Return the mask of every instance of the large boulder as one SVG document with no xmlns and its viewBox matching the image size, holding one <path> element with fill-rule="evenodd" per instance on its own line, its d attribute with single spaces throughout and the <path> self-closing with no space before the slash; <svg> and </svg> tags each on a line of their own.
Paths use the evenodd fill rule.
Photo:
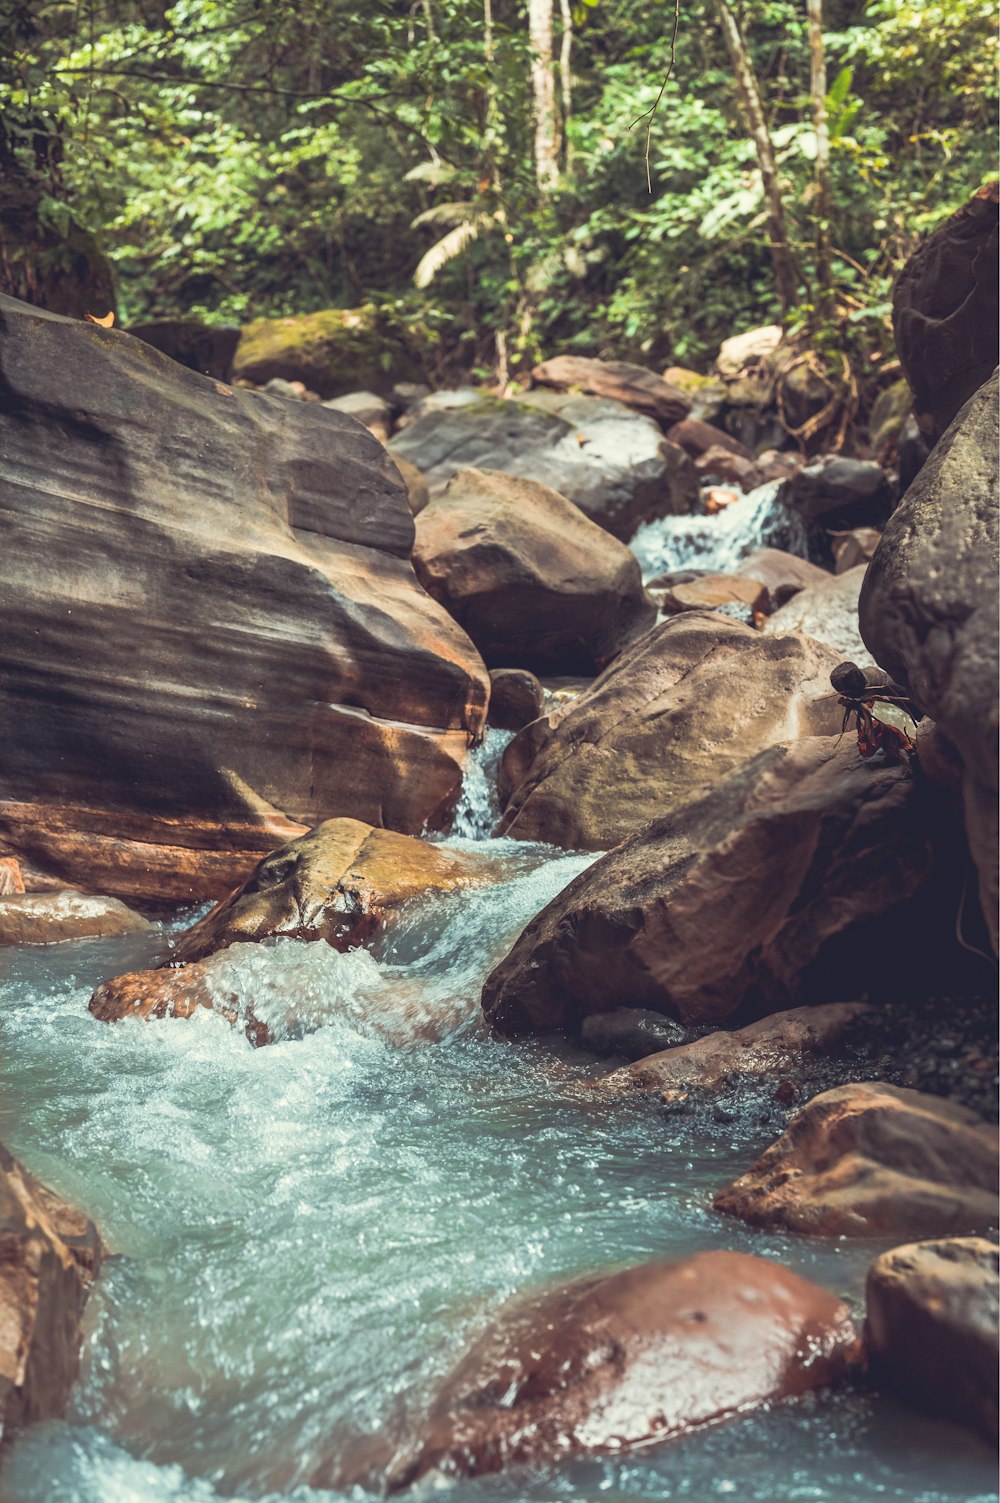
<svg viewBox="0 0 1000 1503">
<path fill-rule="evenodd" d="M 630 645 L 587 691 L 526 727 L 507 747 L 501 767 L 501 794 L 506 800 L 500 832 L 575 849 L 604 850 L 709 788 L 724 774 L 762 749 L 795 737 L 839 729 L 841 715 L 830 695 L 829 673 L 839 659 L 833 651 L 801 637 L 768 637 L 714 612 L 689 611 L 675 617 Z"/>
<path fill-rule="evenodd" d="M 62 1417 L 78 1371 L 83 1311 L 104 1250 L 93 1224 L 37 1181 L 0 1145 L 0 1440 L 6 1441 L 14 1430 L 31 1423 Z"/>
<path fill-rule="evenodd" d="M 889 522 L 868 569 L 859 601 L 861 635 L 877 662 L 905 687 L 950 743 L 960 764 L 966 831 L 979 874 L 981 904 L 996 945 L 997 885 L 998 643 L 997 580 L 1000 441 L 998 437 L 998 380 L 996 374 L 970 399 L 935 448 Z"/>
<path fill-rule="evenodd" d="M 531 370 L 532 385 L 552 388 L 558 391 L 577 391 L 585 395 L 614 400 L 654 419 L 665 429 L 683 420 L 691 410 L 691 400 L 679 388 L 671 386 L 660 376 L 642 367 L 623 361 L 611 361 L 565 355 L 545 361 Z"/>
<path fill-rule="evenodd" d="M 878 1257 L 869 1271 L 866 1289 L 866 1344 L 870 1361 L 880 1377 L 916 1408 L 944 1415 L 978 1430 L 995 1447 L 998 1429 L 998 1367 L 1000 1363 L 1000 1254 L 995 1244 L 981 1238 L 952 1238 L 900 1246 Z"/>
<path fill-rule="evenodd" d="M 209 325 L 196 320 L 161 320 L 128 327 L 128 333 L 157 349 L 187 368 L 209 377 L 226 382 L 231 379 L 235 352 L 240 339 L 240 327 L 231 324 Z"/>
<path fill-rule="evenodd" d="M 577 505 L 589 518 L 620 539 L 627 542 L 642 523 L 669 514 L 688 514 L 698 502 L 698 479 L 690 458 L 677 446 L 667 441 L 654 421 L 615 402 L 586 397 L 561 396 L 544 390 L 531 399 L 509 401 L 486 396 L 457 408 L 433 410 L 416 419 L 390 441 L 390 451 L 411 461 L 427 478 L 432 496 L 439 494 L 459 469 L 468 467 L 500 471 L 547 485 Z"/>
<path fill-rule="evenodd" d="M 435 1470 L 446 1476 L 478 1476 L 521 1464 L 563 1463 L 572 1456 L 609 1454 L 682 1436 L 701 1425 L 746 1412 L 767 1403 L 830 1385 L 848 1375 L 858 1360 L 859 1346 L 847 1306 L 833 1295 L 776 1264 L 740 1252 L 703 1252 L 678 1262 L 654 1262 L 614 1272 L 580 1277 L 562 1286 L 512 1300 L 452 1372 L 433 1401 L 420 1434 L 401 1444 L 382 1477 L 365 1479 L 393 1494 Z M 332 1467 L 323 1467 L 311 1480 L 316 1487 L 345 1483 Z"/>
<path fill-rule="evenodd" d="M 122 896 L 195 900 L 227 890 L 275 845 L 326 817 L 349 814 L 412 833 L 446 819 L 458 793 L 467 747 L 482 726 L 487 690 L 486 669 L 461 629 L 419 588 L 410 563 L 414 524 L 398 472 L 383 448 L 348 416 L 230 388 L 185 370 L 154 349 L 112 329 L 73 322 L 1 299 L 0 376 L 4 422 L 0 591 L 4 605 L 0 710 L 0 845 L 71 883 Z M 221 873 L 202 857 L 223 851 Z"/>
<path fill-rule="evenodd" d="M 413 559 L 418 578 L 430 595 L 442 604 L 467 632 L 490 668 L 516 664 L 542 673 L 592 673 L 656 620 L 656 607 L 642 588 L 639 564 L 629 549 L 591 522 L 575 505 L 544 485 L 496 472 L 462 469 L 418 517 Z"/>
<path fill-rule="evenodd" d="M 719 1024 L 740 1015 L 754 1018 L 808 1002 L 851 999 L 870 984 L 879 962 L 878 947 L 909 943 L 912 956 L 920 952 L 925 916 L 905 906 L 927 879 L 933 860 L 919 788 L 907 766 L 862 762 L 848 739 L 830 736 L 769 749 L 719 783 L 706 796 L 655 822 L 589 867 L 535 917 L 486 981 L 482 1001 L 487 1020 L 506 1035 L 579 1027 L 586 1015 L 624 1006 L 649 1007 L 689 1025 Z M 906 916 L 901 935 L 886 920 L 896 912 Z"/>
<path fill-rule="evenodd" d="M 388 397 L 396 381 L 418 380 L 425 374 L 426 352 L 412 337 L 389 325 L 376 307 L 365 306 L 355 309 L 327 309 L 308 314 L 254 321 L 243 329 L 232 367 L 236 378 L 262 385 L 275 378 L 301 382 L 325 400 L 364 390 Z"/>
<path fill-rule="evenodd" d="M 934 230 L 910 258 L 899 277 L 893 295 L 893 321 L 897 351 L 913 394 L 914 406 L 921 429 L 932 442 L 948 427 L 964 403 L 986 382 L 1000 358 L 998 279 L 1000 272 L 1000 235 L 998 224 L 1000 185 L 995 181 L 978 190 L 969 201 Z"/>
<path fill-rule="evenodd" d="M 962 1106 L 916 1091 L 873 1082 L 838 1087 L 816 1096 L 792 1118 L 784 1134 L 765 1151 L 749 1171 L 717 1194 L 714 1208 L 755 1225 L 820 1236 L 943 1236 L 984 1231 L 997 1225 L 998 1131 Z"/>
</svg>

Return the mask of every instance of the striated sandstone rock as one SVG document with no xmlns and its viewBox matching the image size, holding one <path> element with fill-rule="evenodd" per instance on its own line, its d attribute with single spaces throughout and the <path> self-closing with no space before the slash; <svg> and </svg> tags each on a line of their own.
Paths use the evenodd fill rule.
<svg viewBox="0 0 1000 1503">
<path fill-rule="evenodd" d="M 531 381 L 535 386 L 550 387 L 561 392 L 576 390 L 585 395 L 614 400 L 655 420 L 665 429 L 684 419 L 691 410 L 691 401 L 680 389 L 671 386 L 660 376 L 642 367 L 623 361 L 608 361 L 576 356 L 558 356 L 539 365 L 531 371 Z"/>
<path fill-rule="evenodd" d="M 771 748 L 718 782 L 709 793 L 648 826 L 588 868 L 535 917 L 485 983 L 482 1001 L 487 1021 L 507 1035 L 578 1028 L 587 1015 L 623 1006 L 649 1007 L 690 1025 L 718 1024 L 735 1015 L 758 1017 L 810 1001 L 842 1000 L 858 996 L 859 979 L 878 974 L 872 930 L 885 946 L 894 913 L 901 927 L 892 942 L 916 958 L 941 941 L 921 910 L 908 904 L 927 882 L 933 856 L 921 788 L 905 765 L 862 762 L 849 739 L 829 736 Z"/>
<path fill-rule="evenodd" d="M 503 1471 L 514 1465 L 562 1462 L 571 1456 L 613 1453 L 681 1436 L 700 1425 L 745 1412 L 769 1402 L 821 1388 L 844 1378 L 859 1360 L 859 1346 L 847 1306 L 831 1294 L 773 1263 L 741 1253 L 716 1251 L 579 1278 L 559 1288 L 529 1294 L 511 1302 L 450 1375 L 432 1404 L 421 1434 L 399 1445 L 381 1478 L 365 1479 L 393 1494 L 435 1470 L 451 1478 Z M 313 1486 L 345 1485 L 332 1467 L 324 1467 L 311 1479 Z"/>
<path fill-rule="evenodd" d="M 93 1224 L 37 1181 L 0 1145 L 0 1440 L 6 1441 L 13 1431 L 27 1424 L 62 1417 L 79 1365 L 82 1316 L 91 1285 L 99 1270 L 104 1248 Z"/>
<path fill-rule="evenodd" d="M 91 937 L 105 937 L 146 930 L 151 926 L 148 921 L 114 898 L 87 895 L 73 890 L 54 892 L 0 895 L 0 946 L 46 944 Z"/>
<path fill-rule="evenodd" d="M 5 857 L 0 857 L 0 896 L 7 896 L 26 892 L 25 884 L 20 864 L 15 858 Z"/>
<path fill-rule="evenodd" d="M 759 1077 L 782 1074 L 795 1068 L 806 1054 L 828 1054 L 839 1045 L 853 1019 L 867 1009 L 862 1003 L 834 1003 L 823 1006 L 801 1007 L 768 1017 L 735 1031 L 719 1030 L 693 1042 L 640 1059 L 637 1063 L 609 1074 L 601 1084 L 610 1089 L 637 1089 L 660 1092 L 668 1100 L 690 1089 L 715 1090 L 737 1075 Z"/>
<path fill-rule="evenodd" d="M 997 595 L 1000 438 L 998 434 L 998 379 L 996 373 L 966 405 L 938 443 L 889 522 L 868 569 L 859 601 L 861 634 L 877 662 L 908 689 L 953 748 L 960 763 L 966 833 L 979 874 L 980 902 L 997 948 L 998 853 L 996 813 L 998 786 L 998 622 Z"/>
<path fill-rule="evenodd" d="M 4 600 L 3 685 L 0 695 L 0 844 L 62 880 L 123 896 L 199 899 L 220 889 L 208 853 L 221 853 L 227 887 L 267 850 L 302 826 L 343 813 L 412 832 L 446 820 L 458 792 L 466 749 L 483 724 L 486 672 L 466 636 L 418 586 L 409 561 L 414 527 L 398 473 L 384 449 L 349 418 L 305 403 L 288 403 L 211 382 L 114 329 L 63 320 L 5 298 L 0 304 L 0 369 L 4 414 L 0 592 Z"/>
<path fill-rule="evenodd" d="M 541 682 L 531 673 L 526 670 L 507 668 L 493 669 L 490 674 L 491 688 L 488 715 L 488 725 L 497 729 L 517 731 L 541 715 L 545 692 Z"/>
<path fill-rule="evenodd" d="M 569 674 L 592 672 L 619 651 L 626 642 L 652 625 L 657 611 L 642 586 L 639 564 L 631 551 L 585 517 L 577 507 L 546 486 L 493 471 L 463 469 L 417 519 L 414 566 L 423 587 L 460 623 L 492 669 L 512 662 L 537 671 Z"/>
<path fill-rule="evenodd" d="M 690 459 L 678 446 L 668 443 L 656 423 L 616 402 L 540 391 L 516 402 L 481 396 L 460 407 L 438 408 L 416 418 L 390 441 L 390 453 L 409 459 L 425 476 L 434 497 L 460 469 L 468 467 L 500 471 L 544 484 L 576 504 L 590 519 L 624 542 L 645 522 L 665 515 L 690 513 L 698 502 L 698 478 Z"/>
<path fill-rule="evenodd" d="M 792 1118 L 784 1134 L 762 1154 L 750 1171 L 718 1193 L 714 1208 L 754 1224 L 821 1236 L 933 1236 L 979 1232 L 997 1224 L 998 1131 L 965 1108 L 923 1093 L 876 1082 L 842 1086 L 816 1096 Z"/>
<path fill-rule="evenodd" d="M 569 704 L 542 717 L 513 739 L 501 764 L 500 793 L 506 803 L 499 832 L 570 848 L 604 850 L 710 787 L 729 771 L 765 747 L 800 736 L 838 730 L 842 713 L 830 695 L 829 674 L 838 654 L 802 637 L 768 637 L 716 613 L 691 611 L 679 615 L 633 642 L 586 691 Z"/>
<path fill-rule="evenodd" d="M 843 659 L 857 663 L 861 667 L 872 666 L 874 661 L 861 638 L 858 617 L 858 601 L 867 566 L 860 564 L 852 569 L 836 575 L 826 575 L 819 581 L 807 585 L 765 622 L 763 628 L 765 634 L 783 636 L 797 634 L 812 638 L 831 648 Z"/>
<path fill-rule="evenodd" d="M 867 1276 L 866 1346 L 874 1369 L 905 1399 L 919 1409 L 943 1415 L 975 1428 L 995 1446 L 998 1430 L 998 1365 L 1000 1361 L 1000 1254 L 995 1244 L 980 1238 L 955 1238 L 903 1245 L 877 1257 Z"/>
</svg>

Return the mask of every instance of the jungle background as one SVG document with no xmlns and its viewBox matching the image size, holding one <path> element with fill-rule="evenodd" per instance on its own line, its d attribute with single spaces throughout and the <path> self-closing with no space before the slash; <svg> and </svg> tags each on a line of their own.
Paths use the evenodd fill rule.
<svg viewBox="0 0 1000 1503">
<path fill-rule="evenodd" d="M 328 308 L 369 308 L 434 349 L 439 373 L 489 380 L 561 351 L 703 367 L 728 335 L 779 319 L 877 384 L 892 367 L 891 282 L 919 238 L 994 173 L 997 101 L 995 5 L 986 0 L 821 0 L 613 0 L 176 0 L 88 0 L 48 4 L 9 0 L 0 7 L 0 287 L 59 310 L 59 285 L 75 267 L 126 324 L 176 316 L 230 323 Z"/>
</svg>

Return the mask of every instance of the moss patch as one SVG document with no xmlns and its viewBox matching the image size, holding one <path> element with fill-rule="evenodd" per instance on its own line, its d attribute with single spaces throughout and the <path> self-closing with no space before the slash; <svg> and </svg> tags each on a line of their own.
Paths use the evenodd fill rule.
<svg viewBox="0 0 1000 1503">
<path fill-rule="evenodd" d="M 397 381 L 422 379 L 426 372 L 426 352 L 415 337 L 390 324 L 373 306 L 356 309 L 329 309 L 305 315 L 255 321 L 244 328 L 234 362 L 234 376 L 261 384 L 275 377 L 300 381 L 326 399 L 365 389 L 385 396 Z"/>
</svg>

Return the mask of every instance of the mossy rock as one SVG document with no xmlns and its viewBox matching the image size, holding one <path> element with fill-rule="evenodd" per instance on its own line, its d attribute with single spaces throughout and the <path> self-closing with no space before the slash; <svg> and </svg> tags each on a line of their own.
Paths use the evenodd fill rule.
<svg viewBox="0 0 1000 1503">
<path fill-rule="evenodd" d="M 393 326 L 373 307 L 354 309 L 328 309 L 310 314 L 257 321 L 244 327 L 234 362 L 234 377 L 262 384 L 275 377 L 300 381 L 325 400 L 363 389 L 387 397 L 396 382 L 420 379 L 426 375 L 426 352 L 415 337 Z"/>
</svg>

